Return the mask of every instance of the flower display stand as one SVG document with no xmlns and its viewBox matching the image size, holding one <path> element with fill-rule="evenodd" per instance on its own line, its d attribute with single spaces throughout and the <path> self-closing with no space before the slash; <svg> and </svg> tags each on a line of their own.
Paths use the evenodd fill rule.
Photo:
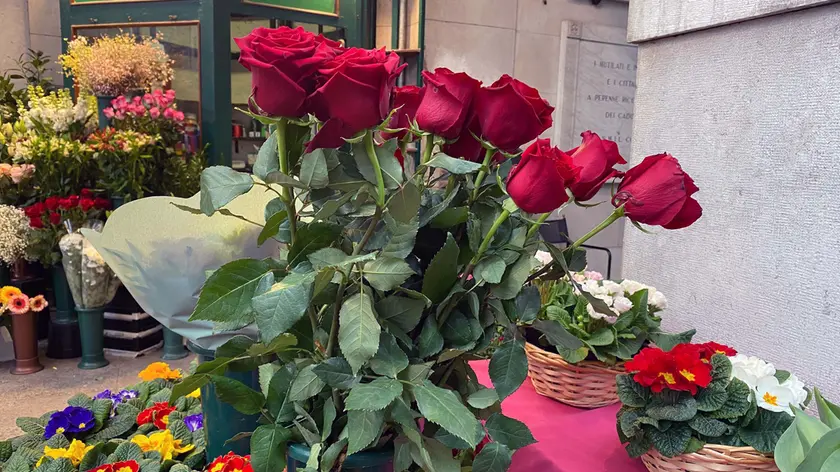
<svg viewBox="0 0 840 472">
<path fill-rule="evenodd" d="M 81 344 L 78 320 L 72 296 L 63 267 L 59 264 L 50 268 L 53 289 L 55 313 L 50 322 L 47 353 L 47 357 L 58 359 L 76 358 L 81 356 Z"/>
<path fill-rule="evenodd" d="M 253 432 L 258 425 L 259 415 L 246 415 L 241 413 L 228 404 L 221 401 L 216 394 L 215 387 L 211 382 L 201 388 L 201 397 L 206 445 L 206 452 L 208 461 L 230 452 L 240 455 L 250 455 L 250 439 L 246 438 L 230 442 L 226 442 L 240 432 Z M 245 372 L 236 372 L 228 371 L 225 376 L 243 383 L 250 388 L 260 391 L 258 370 Z M 206 349 L 188 341 L 187 346 L 191 352 L 198 354 L 199 363 L 209 362 L 215 359 L 215 351 Z"/>
<path fill-rule="evenodd" d="M 650 472 L 676 472 L 681 471 L 704 472 L 780 472 L 772 457 L 762 454 L 751 447 L 734 447 L 719 445 L 708 444 L 695 453 L 684 454 L 671 458 L 664 457 L 657 451 L 653 449 L 643 455 L 641 459 Z"/>
<path fill-rule="evenodd" d="M 101 368 L 106 366 L 110 363 L 104 356 L 104 307 L 86 308 L 77 307 L 78 320 L 81 342 L 82 358 L 78 365 L 79 369 L 89 370 Z"/>
<path fill-rule="evenodd" d="M 346 458 L 341 467 L 341 471 L 380 472 L 393 472 L 393 451 L 373 451 L 356 453 Z M 288 445 L 287 456 L 287 472 L 294 472 L 303 470 L 310 454 L 310 448 L 302 444 L 293 443 Z"/>
</svg>

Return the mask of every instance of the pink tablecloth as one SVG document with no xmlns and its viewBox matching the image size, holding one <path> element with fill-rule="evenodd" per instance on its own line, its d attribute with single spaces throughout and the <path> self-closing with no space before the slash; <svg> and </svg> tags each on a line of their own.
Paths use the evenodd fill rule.
<svg viewBox="0 0 840 472">
<path fill-rule="evenodd" d="M 615 427 L 615 417 L 619 405 L 592 410 L 577 409 L 538 395 L 527 378 L 519 390 L 504 400 L 502 407 L 505 415 L 518 419 L 528 425 L 538 443 L 517 451 L 513 458 L 511 472 L 553 471 L 560 472 L 646 472 L 640 460 L 629 458 L 618 439 Z M 492 386 L 487 370 L 489 361 L 476 361 L 471 364 L 482 384 Z"/>
</svg>

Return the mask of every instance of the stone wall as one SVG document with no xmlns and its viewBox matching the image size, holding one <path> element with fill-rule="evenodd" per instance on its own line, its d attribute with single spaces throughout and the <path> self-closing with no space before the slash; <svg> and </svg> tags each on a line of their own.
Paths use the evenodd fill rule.
<svg viewBox="0 0 840 472">
<path fill-rule="evenodd" d="M 29 49 L 39 50 L 50 56 L 53 63 L 50 67 L 52 79 L 57 85 L 61 83 L 60 66 L 54 63 L 61 51 L 62 41 L 60 34 L 60 25 L 59 4 L 58 0 L 2 0 L 0 10 L 0 42 L 3 46 L 0 50 L 0 72 L 16 67 L 16 60 Z"/>
<path fill-rule="evenodd" d="M 840 185 L 836 170 L 840 145 L 837 71 L 840 67 L 840 6 L 836 3 L 639 43 L 633 160 L 664 150 L 676 155 L 701 189 L 697 196 L 705 215 L 691 228 L 648 235 L 629 229 L 625 235 L 624 272 L 656 286 L 668 296 L 670 306 L 664 327 L 675 330 L 699 326 L 698 338 L 718 340 L 795 372 L 807 383 L 835 393 L 840 389 L 840 367 L 835 359 L 840 355 L 840 303 L 835 293 L 840 283 L 840 208 L 837 203 Z M 634 0 L 634 15 L 659 2 L 655 0 Z M 646 32 L 653 38 L 660 36 L 658 28 Z M 723 2 L 699 1 L 690 3 L 710 5 Z"/>
</svg>

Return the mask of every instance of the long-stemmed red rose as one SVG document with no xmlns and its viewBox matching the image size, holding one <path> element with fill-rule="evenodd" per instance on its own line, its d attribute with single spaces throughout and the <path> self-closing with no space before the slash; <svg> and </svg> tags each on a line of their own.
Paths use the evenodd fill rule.
<svg viewBox="0 0 840 472">
<path fill-rule="evenodd" d="M 402 86 L 395 88 L 393 92 L 393 108 L 397 110 L 392 116 L 388 124 L 388 128 L 395 130 L 399 129 L 401 130 L 393 133 L 382 132 L 383 138 L 387 140 L 392 138 L 403 139 L 408 133 L 408 129 L 415 118 L 418 108 L 422 99 L 425 89 L 412 85 Z M 413 134 L 411 138 L 413 141 Z"/>
<path fill-rule="evenodd" d="M 546 213 L 555 210 L 567 202 L 569 198 L 565 189 L 576 181 L 581 169 L 575 165 L 571 157 L 556 147 L 552 147 L 548 139 L 538 139 L 523 152 L 520 162 L 511 169 L 507 181 L 507 190 L 517 207 L 524 211 L 531 213 Z"/>
<path fill-rule="evenodd" d="M 494 146 L 504 151 L 513 152 L 526 143 L 536 138 L 553 124 L 552 113 L 554 109 L 546 100 L 542 98 L 537 90 L 507 75 L 503 76 L 489 87 L 482 87 L 477 93 L 475 100 L 475 111 L 481 130 L 483 138 Z"/>
<path fill-rule="evenodd" d="M 617 144 L 613 141 L 601 139 L 597 134 L 586 130 L 582 135 L 582 141 L 581 145 L 567 152 L 572 158 L 575 164 L 582 169 L 579 178 L 570 188 L 577 202 L 587 201 L 594 197 L 603 184 L 610 178 L 620 175 L 619 171 L 613 168 L 617 164 L 625 164 L 626 162 L 619 153 Z"/>
<path fill-rule="evenodd" d="M 446 68 L 439 68 L 432 72 L 424 71 L 423 76 L 425 80 L 425 92 L 417 112 L 416 118 L 419 128 L 426 131 L 449 140 L 459 138 L 471 111 L 471 106 L 475 95 L 482 83 L 463 72 L 455 73 Z"/>
</svg>

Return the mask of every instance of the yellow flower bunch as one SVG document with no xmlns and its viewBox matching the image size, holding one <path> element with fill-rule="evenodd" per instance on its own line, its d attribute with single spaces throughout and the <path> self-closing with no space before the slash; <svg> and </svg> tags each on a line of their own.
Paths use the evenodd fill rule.
<svg viewBox="0 0 840 472">
<path fill-rule="evenodd" d="M 40 466 L 46 458 L 50 458 L 54 459 L 65 458 L 69 459 L 74 466 L 78 467 L 82 459 L 88 451 L 90 451 L 94 446 L 87 446 L 81 441 L 74 439 L 67 448 L 52 448 L 48 446 L 44 446 L 44 454 L 36 464 L 36 467 Z"/>
<path fill-rule="evenodd" d="M 161 455 L 163 461 L 171 460 L 177 455 L 194 449 L 194 445 L 181 446 L 181 440 L 174 439 L 170 430 L 163 430 L 147 436 L 140 434 L 134 436 L 131 441 L 139 446 L 143 452 L 156 451 Z"/>
<path fill-rule="evenodd" d="M 138 377 L 144 381 L 149 381 L 157 379 L 172 380 L 182 379 L 182 374 L 180 369 L 171 369 L 167 363 L 163 362 L 154 362 L 138 373 Z"/>
<path fill-rule="evenodd" d="M 0 303 L 6 305 L 13 296 L 21 295 L 22 291 L 18 288 L 13 286 L 3 286 L 0 290 Z"/>
<path fill-rule="evenodd" d="M 162 86 L 170 81 L 173 75 L 172 66 L 173 62 L 165 52 L 157 37 L 141 37 L 137 39 L 129 33 L 121 33 L 114 36 L 106 36 L 91 38 L 80 36 L 68 42 L 67 53 L 59 56 L 58 60 L 66 73 L 72 75 L 82 91 L 101 96 L 117 96 L 133 90 L 150 90 Z"/>
</svg>

